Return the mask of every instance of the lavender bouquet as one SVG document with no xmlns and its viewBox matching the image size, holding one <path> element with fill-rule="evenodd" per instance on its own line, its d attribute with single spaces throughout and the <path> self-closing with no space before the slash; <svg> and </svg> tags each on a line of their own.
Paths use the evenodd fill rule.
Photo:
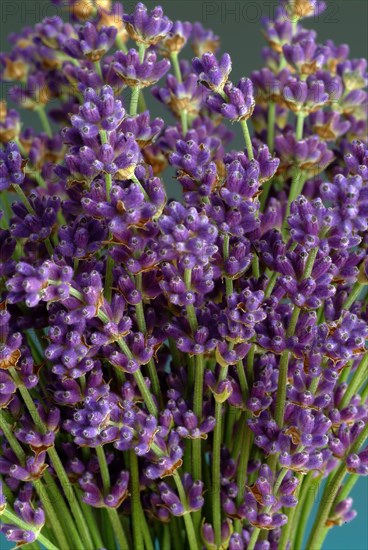
<svg viewBox="0 0 368 550">
<path fill-rule="evenodd" d="M 219 53 L 219 38 L 200 24 L 170 20 L 159 6 L 150 11 L 139 2 L 131 14 L 123 13 L 123 5 L 107 0 L 52 0 L 69 8 L 69 23 L 53 16 L 10 37 L 12 53 L 0 55 L 1 79 L 12 83 L 8 97 L 20 107 L 37 112 L 43 125 L 42 133 L 22 126 L 19 113 L 2 102 L 0 113 L 1 268 L 0 341 L 0 489 L 1 536 L 31 550 L 154 549 L 319 550 L 329 529 L 355 518 L 349 493 L 360 475 L 368 474 L 368 449 L 363 447 L 367 434 L 368 230 L 367 67 L 365 59 L 349 59 L 348 45 L 317 44 L 315 32 L 302 27 L 300 20 L 324 11 L 324 3 L 316 0 L 282 0 L 273 19 L 262 20 L 268 46 L 263 50 L 264 68 L 232 83 L 230 55 Z M 167 199 L 163 178 L 170 164 L 183 191 L 181 202 Z M 169 110 L 167 123 L 145 109 L 149 92 Z M 240 125 L 245 139 L 245 150 L 231 151 L 229 122 Z M 307 524 L 319 486 L 323 492 L 313 526 Z M 196 56 L 190 63 L 180 55 L 188 42 Z"/>
</svg>

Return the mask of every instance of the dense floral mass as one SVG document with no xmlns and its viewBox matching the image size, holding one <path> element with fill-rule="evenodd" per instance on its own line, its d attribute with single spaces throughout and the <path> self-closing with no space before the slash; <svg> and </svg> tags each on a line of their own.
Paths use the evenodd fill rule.
<svg viewBox="0 0 368 550">
<path fill-rule="evenodd" d="M 36 550 L 147 549 L 318 550 L 329 529 L 355 518 L 350 492 L 359 476 L 368 474 L 367 432 L 368 230 L 367 64 L 364 59 L 350 59 L 348 45 L 318 44 L 315 32 L 302 27 L 303 19 L 323 12 L 326 3 L 315 0 L 281 0 L 274 17 L 261 20 L 268 45 L 263 51 L 264 67 L 233 82 L 231 55 L 220 52 L 220 38 L 200 24 L 170 20 L 160 6 L 150 10 L 139 2 L 130 14 L 114 0 L 51 0 L 69 10 L 10 36 L 11 53 L 0 53 L 0 75 L 10 93 L 0 106 L 0 278 L 0 493 L 1 537 Z M 20 113 L 24 108 L 38 113 L 43 131 L 21 125 Z M 167 120 L 155 117 L 145 106 L 149 93 L 168 110 Z M 244 150 L 232 150 L 229 122 L 243 130 Z M 182 200 L 168 200 L 170 181 L 172 172 L 182 189 Z M 307 524 L 313 505 L 318 508 L 314 525 Z M 316 504 L 312 498 L 319 486 L 324 493 Z M 195 59 L 184 59 L 190 46 Z"/>
</svg>

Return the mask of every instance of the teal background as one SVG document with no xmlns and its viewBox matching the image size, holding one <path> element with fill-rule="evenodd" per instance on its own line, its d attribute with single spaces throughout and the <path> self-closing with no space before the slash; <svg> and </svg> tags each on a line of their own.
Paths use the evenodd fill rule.
<svg viewBox="0 0 368 550">
<path fill-rule="evenodd" d="M 206 26 L 213 29 L 221 38 L 221 51 L 230 52 L 233 62 L 232 78 L 234 81 L 263 66 L 260 52 L 265 43 L 261 34 L 260 17 L 271 15 L 277 3 L 275 0 L 243 0 L 237 1 L 229 0 L 213 1 L 201 0 L 147 0 L 145 5 L 152 7 L 157 4 L 161 4 L 169 18 L 193 21 L 199 20 Z M 303 24 L 309 28 L 314 28 L 318 33 L 318 40 L 322 42 L 331 38 L 336 44 L 349 43 L 351 57 L 368 57 L 368 37 L 367 33 L 368 15 L 368 0 L 327 0 L 328 9 L 316 19 L 303 20 Z M 368 546 L 367 512 L 368 508 L 368 487 L 367 478 L 361 478 L 353 490 L 354 507 L 358 512 L 357 518 L 351 523 L 331 530 L 321 550 L 366 550 Z M 61 13 L 60 8 L 51 5 L 48 0 L 0 0 L 0 51 L 9 50 L 6 37 L 9 32 L 17 32 L 24 26 L 32 26 L 44 17 Z M 22 113 L 25 126 L 38 127 L 38 119 L 31 113 Z M 0 533 L 0 550 L 8 550 L 14 546 L 6 541 Z M 241 148 L 245 147 L 237 127 L 233 129 L 238 132 L 234 147 Z M 129 1 L 123 2 L 125 12 L 129 12 L 137 2 Z M 0 97 L 5 98 L 7 94 L 8 84 L 1 84 Z M 163 116 L 164 112 L 155 101 L 155 116 Z M 169 196 L 178 195 L 177 189 L 170 183 Z M 186 51 L 188 59 L 192 56 L 191 52 Z"/>
</svg>

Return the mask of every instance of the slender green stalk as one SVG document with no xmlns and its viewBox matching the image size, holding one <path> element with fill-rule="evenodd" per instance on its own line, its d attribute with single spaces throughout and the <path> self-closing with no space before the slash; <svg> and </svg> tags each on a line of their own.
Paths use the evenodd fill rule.
<svg viewBox="0 0 368 550">
<path fill-rule="evenodd" d="M 216 420 L 213 437 L 212 470 L 212 505 L 213 523 L 215 538 L 215 543 L 217 547 L 221 547 L 221 459 L 222 425 L 223 407 L 223 403 L 216 400 L 215 405 L 215 420 Z M 221 367 L 218 383 L 226 379 L 228 367 Z"/>
<path fill-rule="evenodd" d="M 254 548 L 261 530 L 258 527 L 254 527 L 251 537 L 251 538 L 247 547 L 247 550 L 254 550 Z"/>
<path fill-rule="evenodd" d="M 171 62 L 173 67 L 175 76 L 179 83 L 182 83 L 182 76 L 177 52 L 173 52 L 170 57 Z M 181 122 L 183 135 L 187 134 L 188 128 L 188 113 L 186 109 L 182 109 L 180 113 Z"/>
<path fill-rule="evenodd" d="M 153 359 L 150 359 L 148 366 L 148 370 L 153 392 L 159 402 L 162 403 L 162 398 L 160 386 L 156 366 Z M 136 310 L 137 325 L 140 331 L 146 337 L 147 330 L 145 318 L 143 304 L 142 300 L 135 306 Z M 142 292 L 142 273 L 136 274 L 136 287 L 139 292 Z"/>
<path fill-rule="evenodd" d="M 115 43 L 116 47 L 124 52 L 125 54 L 128 53 L 128 49 L 126 45 L 123 41 L 120 35 L 118 34 L 116 38 Z"/>
<path fill-rule="evenodd" d="M 102 80 L 103 80 L 102 69 L 101 70 L 101 65 L 99 61 L 95 61 L 94 63 L 94 67 L 97 74 L 101 79 Z"/>
<path fill-rule="evenodd" d="M 119 546 L 119 550 L 130 550 L 130 547 L 120 520 L 119 515 L 117 510 L 113 508 L 107 508 L 108 517 L 110 521 L 117 541 Z"/>
<path fill-rule="evenodd" d="M 194 386 L 193 409 L 194 413 L 198 419 L 198 423 L 200 423 L 202 418 L 203 398 L 204 363 L 203 355 L 197 355 L 195 358 L 195 379 Z M 193 439 L 192 451 L 193 449 L 192 465 L 193 475 L 195 480 L 200 480 L 202 468 L 201 467 L 202 460 L 201 455 L 201 438 Z"/>
<path fill-rule="evenodd" d="M 271 296 L 273 290 L 276 283 L 278 277 L 278 273 L 276 271 L 274 272 L 273 272 L 270 278 L 265 291 L 265 297 L 267 298 Z"/>
<path fill-rule="evenodd" d="M 288 522 L 282 529 L 281 533 L 281 537 L 279 543 L 279 547 L 280 549 L 288 547 L 288 543 L 291 536 L 294 531 L 295 533 L 295 525 L 294 521 L 297 511 L 297 506 L 287 509 Z M 298 494 L 300 494 L 300 487 L 302 482 L 302 478 L 303 474 L 299 473 L 298 472 L 297 477 L 299 479 Z M 292 545 L 289 546 L 292 548 Z"/>
<path fill-rule="evenodd" d="M 287 384 L 288 365 L 289 359 L 289 350 L 285 350 L 281 355 L 279 367 L 279 372 L 278 385 L 276 397 L 275 414 L 275 419 L 278 424 L 281 428 L 283 424 L 286 394 Z M 300 309 L 295 305 L 287 332 L 287 336 L 290 337 L 294 335 L 295 330 L 298 318 L 300 313 Z"/>
<path fill-rule="evenodd" d="M 250 417 L 249 413 L 243 411 L 242 416 L 241 430 L 242 432 L 242 438 L 239 457 L 239 461 L 237 469 L 237 484 L 238 490 L 237 501 L 238 507 L 243 502 L 247 478 L 247 471 L 253 434 L 248 424 L 248 420 Z M 236 531 L 241 533 L 242 527 L 242 522 L 236 522 Z M 237 460 L 238 457 L 234 458 Z"/>
<path fill-rule="evenodd" d="M 43 129 L 47 135 L 51 138 L 53 134 L 47 114 L 44 106 L 42 105 L 37 108 L 37 110 Z"/>
<path fill-rule="evenodd" d="M 52 503 L 57 514 L 58 518 L 62 518 L 61 522 L 65 527 L 66 534 L 71 545 L 71 548 L 81 547 L 83 544 L 69 508 L 66 503 L 63 496 L 60 492 L 59 488 L 48 470 L 45 470 L 44 476 L 45 488 L 48 494 L 48 498 Z"/>
<path fill-rule="evenodd" d="M 268 114 L 267 137 L 267 144 L 270 152 L 272 155 L 274 148 L 275 126 L 276 102 L 270 102 L 268 109 Z M 260 203 L 261 211 L 265 211 L 264 210 L 266 206 L 268 197 L 272 186 L 273 178 L 264 183 L 262 187 L 262 193 L 260 199 Z"/>
<path fill-rule="evenodd" d="M 231 451 L 233 444 L 233 438 L 234 426 L 238 416 L 238 409 L 232 406 L 229 406 L 226 415 L 225 441 L 224 442 L 226 447 Z"/>
<path fill-rule="evenodd" d="M 302 139 L 303 135 L 303 130 L 305 115 L 303 112 L 299 112 L 297 115 L 296 128 L 296 138 L 299 142 Z"/>
<path fill-rule="evenodd" d="M 141 520 L 140 524 L 142 530 L 144 543 L 146 550 L 154 550 L 154 545 L 153 545 L 150 531 L 149 527 L 147 523 L 146 516 L 141 506 Z"/>
<path fill-rule="evenodd" d="M 71 489 L 71 485 L 67 475 L 55 448 L 51 446 L 47 451 L 57 475 L 60 483 L 62 486 L 66 497 L 69 503 L 71 509 L 84 544 L 88 546 L 92 546 L 92 541 L 84 519 L 83 515 L 76 499 L 74 493 Z M 25 387 L 16 370 L 12 366 L 9 371 L 19 390 L 23 400 L 28 410 L 37 429 L 41 434 L 45 434 L 47 430 L 38 412 L 31 396 L 27 388 Z"/>
<path fill-rule="evenodd" d="M 344 395 L 343 396 L 339 405 L 340 410 L 348 406 L 353 396 L 358 392 L 359 388 L 363 385 L 367 378 L 368 354 L 366 353 L 355 371 L 351 380 Z"/>
<path fill-rule="evenodd" d="M 178 491 L 179 497 L 183 505 L 186 512 L 184 515 L 184 521 L 186 529 L 188 540 L 190 550 L 200 550 L 197 543 L 195 531 L 191 515 L 188 510 L 188 505 L 186 496 L 185 492 L 180 476 L 176 470 L 173 475 L 174 481 L 176 485 Z"/>
<path fill-rule="evenodd" d="M 359 296 L 362 290 L 363 286 L 358 280 L 354 285 L 350 294 L 343 306 L 344 309 L 349 310 L 351 306 L 356 300 Z"/>
<path fill-rule="evenodd" d="M 144 550 L 144 545 L 142 533 L 140 525 L 141 519 L 140 489 L 139 482 L 139 478 L 138 461 L 136 455 L 132 449 L 130 452 L 130 468 L 131 490 L 131 498 L 132 520 L 133 527 L 134 549 L 137 550 Z"/>
<path fill-rule="evenodd" d="M 156 417 L 158 416 L 158 411 L 151 394 L 145 382 L 142 374 L 140 370 L 138 370 L 133 373 L 133 376 L 137 384 L 149 413 Z M 125 354 L 129 359 L 134 358 L 124 339 L 120 337 L 116 342 L 120 348 Z M 82 302 L 84 301 L 83 296 L 80 292 L 73 288 L 70 288 L 70 294 L 77 298 Z M 99 319 L 106 324 L 110 321 L 102 310 L 99 310 L 98 315 Z M 52 284 L 57 284 L 57 281 L 48 281 Z"/>
<path fill-rule="evenodd" d="M 163 527 L 162 547 L 162 550 L 171 550 L 171 537 L 169 527 L 167 524 L 164 524 Z"/>
<path fill-rule="evenodd" d="M 183 82 L 182 81 L 182 76 L 178 58 L 178 54 L 177 52 L 173 52 L 170 57 L 171 62 L 173 67 L 175 76 L 179 83 Z"/>
<path fill-rule="evenodd" d="M 290 213 L 290 208 L 291 202 L 295 200 L 297 196 L 301 193 L 304 181 L 304 176 L 303 172 L 299 167 L 295 167 L 294 171 L 294 175 L 290 189 L 287 206 L 284 225 L 283 230 L 283 234 L 286 239 L 287 235 L 287 219 Z M 305 116 L 303 112 L 297 114 L 296 129 L 296 138 L 299 142 L 303 136 L 303 132 L 304 120 Z"/>
<path fill-rule="evenodd" d="M 35 534 L 38 541 L 48 550 L 61 550 L 51 542 L 43 535 L 31 525 L 28 524 L 22 520 L 13 512 L 7 507 L 2 513 L 2 517 L 10 523 L 26 531 L 33 531 Z"/>
<path fill-rule="evenodd" d="M 247 373 L 246 380 L 247 378 L 248 387 L 253 384 L 254 378 L 254 366 L 255 348 L 255 344 L 252 344 L 250 349 L 247 355 Z"/>
<path fill-rule="evenodd" d="M 245 141 L 249 160 L 253 160 L 254 158 L 253 149 L 250 135 L 248 127 L 247 122 L 246 120 L 242 120 L 240 123 L 241 125 Z"/>
<path fill-rule="evenodd" d="M 96 452 L 99 465 L 102 482 L 105 495 L 107 494 L 110 488 L 110 478 L 108 466 L 106 459 L 106 457 L 104 451 L 103 446 L 97 446 L 96 448 Z"/>
<path fill-rule="evenodd" d="M 268 148 L 271 154 L 272 154 L 274 148 L 275 126 L 276 104 L 275 102 L 270 102 L 268 109 L 268 116 L 267 137 L 267 142 Z"/>
<path fill-rule="evenodd" d="M 229 251 L 230 237 L 228 233 L 224 233 L 223 250 L 223 255 L 224 261 L 228 260 L 229 256 Z M 225 281 L 226 295 L 227 297 L 231 295 L 233 292 L 233 282 L 231 278 L 227 277 L 225 277 Z"/>
<path fill-rule="evenodd" d="M 249 391 L 247 379 L 245 374 L 244 365 L 242 360 L 239 360 L 236 365 L 239 382 L 243 400 L 244 404 L 248 396 L 248 391 Z"/>
<path fill-rule="evenodd" d="M 259 260 L 258 256 L 256 252 L 253 253 L 252 266 L 252 273 L 253 277 L 257 279 L 260 277 L 259 266 Z"/>
<path fill-rule="evenodd" d="M 8 190 L 3 190 L 1 193 L 1 200 L 0 205 L 3 210 L 4 214 L 4 218 L 1 222 L 5 221 L 4 228 L 5 230 L 10 224 L 10 220 L 13 214 L 12 209 L 9 203 L 9 197 Z"/>
<path fill-rule="evenodd" d="M 305 550 L 313 550 L 316 548 L 320 548 L 326 533 L 325 530 L 326 522 L 343 480 L 346 473 L 346 463 L 344 459 L 333 477 L 332 481 L 326 485 L 313 527 Z M 358 436 L 348 452 L 351 454 L 358 452 L 368 435 L 368 425 L 367 423 L 362 431 Z"/>
<path fill-rule="evenodd" d="M 103 548 L 104 544 L 93 512 L 93 508 L 85 503 L 81 498 L 81 493 L 78 489 L 76 492 L 80 506 L 87 523 L 93 541 L 96 548 Z M 75 547 L 72 547 L 72 550 L 74 550 Z"/>
<path fill-rule="evenodd" d="M 311 509 L 316 501 L 318 487 L 321 481 L 321 475 L 315 477 L 315 472 L 311 471 L 306 476 L 303 482 L 300 493 L 300 498 L 297 507 L 297 518 L 295 518 L 294 522 L 296 526 L 296 531 L 293 546 L 296 549 L 301 549 L 304 537 L 306 526 L 311 513 Z"/>
<path fill-rule="evenodd" d="M 58 542 L 66 550 L 70 548 L 66 539 L 61 523 L 58 519 L 50 500 L 48 498 L 41 480 L 33 480 L 33 484 L 40 498 L 44 511 L 55 534 L 55 536 Z M 22 466 L 24 466 L 26 459 L 26 455 L 8 423 L 5 419 L 3 412 L 0 409 L 0 427 L 8 443 Z"/>
<path fill-rule="evenodd" d="M 132 116 L 136 116 L 137 112 L 139 96 L 140 92 L 140 88 L 136 86 L 131 88 L 131 97 L 130 101 L 129 114 Z"/>
<path fill-rule="evenodd" d="M 133 173 L 130 177 L 130 178 L 140 189 L 140 190 L 144 196 L 145 199 L 149 202 L 151 200 L 148 195 L 141 183 Z"/>
<path fill-rule="evenodd" d="M 368 398 L 368 383 L 367 383 L 361 393 L 361 404 L 364 404 Z"/>
</svg>

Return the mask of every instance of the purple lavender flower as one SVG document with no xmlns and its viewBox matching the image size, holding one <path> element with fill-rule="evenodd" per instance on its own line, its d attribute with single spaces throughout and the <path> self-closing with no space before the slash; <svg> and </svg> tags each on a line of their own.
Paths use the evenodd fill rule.
<svg viewBox="0 0 368 550">
<path fill-rule="evenodd" d="M 172 26 L 171 30 L 166 36 L 161 39 L 159 43 L 160 53 L 165 56 L 168 57 L 173 54 L 179 53 L 185 46 L 188 40 L 191 35 L 192 29 L 192 24 L 189 22 L 175 21 Z"/>
<path fill-rule="evenodd" d="M 63 49 L 65 53 L 76 59 L 87 59 L 90 61 L 97 62 L 103 57 L 112 46 L 116 38 L 117 30 L 115 27 L 102 27 L 98 29 L 96 27 L 93 23 L 88 22 L 83 26 L 81 26 L 77 29 L 78 33 L 78 39 L 72 38 L 66 39 L 63 45 Z"/>
<path fill-rule="evenodd" d="M 230 82 L 226 83 L 223 88 L 227 100 L 225 102 L 223 96 L 219 94 L 210 94 L 207 99 L 207 103 L 211 109 L 220 114 L 224 117 L 232 121 L 237 121 L 246 120 L 251 117 L 254 109 L 255 103 L 253 96 L 253 86 L 251 80 L 246 78 L 242 78 L 236 87 Z"/>
<path fill-rule="evenodd" d="M 220 62 L 218 62 L 214 54 L 210 53 L 204 53 L 201 58 L 194 58 L 192 62 L 193 67 L 198 76 L 199 80 L 202 84 L 216 93 L 223 94 L 224 86 L 226 83 L 232 67 L 230 55 L 225 53 L 220 60 Z"/>
<path fill-rule="evenodd" d="M 130 37 L 131 38 L 138 43 L 142 43 L 148 46 L 155 45 L 167 36 L 173 25 L 172 21 L 168 17 L 163 14 L 162 8 L 159 5 L 149 12 L 148 11 L 145 5 L 140 2 L 136 4 L 133 14 L 129 15 L 124 14 L 123 19 Z"/>
<path fill-rule="evenodd" d="M 19 136 L 20 130 L 20 118 L 18 112 L 14 109 L 7 110 L 7 106 L 5 101 L 0 101 L 0 143 L 6 143 L 13 140 Z"/>
<path fill-rule="evenodd" d="M 127 54 L 119 51 L 115 53 L 113 66 L 114 70 L 120 79 L 127 85 L 131 87 L 136 87 L 143 88 L 154 84 L 161 79 L 170 67 L 170 62 L 165 59 L 158 61 L 155 52 L 151 51 L 147 51 L 143 60 L 141 61 L 138 53 L 135 49 L 131 49 Z"/>
<path fill-rule="evenodd" d="M 23 159 L 19 151 L 18 145 L 15 142 L 11 141 L 7 143 L 6 147 L 0 150 L 0 191 L 8 188 L 13 184 L 20 185 L 24 182 L 25 176 L 24 170 L 25 164 Z"/>
<path fill-rule="evenodd" d="M 196 56 L 201 57 L 204 53 L 209 52 L 216 53 L 219 47 L 219 37 L 213 33 L 212 29 L 205 29 L 200 22 L 195 22 L 192 27 L 191 44 L 193 49 Z"/>
<path fill-rule="evenodd" d="M 49 237 L 55 224 L 60 206 L 60 200 L 57 196 L 41 198 L 34 194 L 29 195 L 29 201 L 34 211 L 34 214 L 30 214 L 25 206 L 21 203 L 14 203 L 12 208 L 15 216 L 12 220 L 12 224 L 10 228 L 11 233 L 14 237 L 21 238 L 28 238 L 33 242 L 42 241 Z"/>
</svg>

